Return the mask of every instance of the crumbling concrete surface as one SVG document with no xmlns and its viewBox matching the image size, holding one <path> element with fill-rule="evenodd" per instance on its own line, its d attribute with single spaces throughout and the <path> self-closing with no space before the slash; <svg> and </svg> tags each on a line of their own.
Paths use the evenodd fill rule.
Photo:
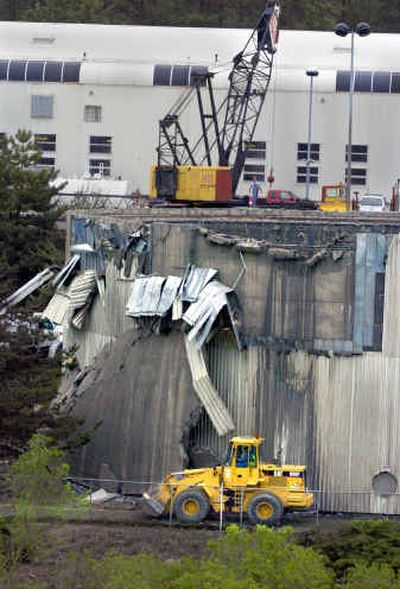
<svg viewBox="0 0 400 589">
<path fill-rule="evenodd" d="M 190 369 L 187 363 L 182 333 L 172 332 L 168 335 L 156 335 L 151 332 L 129 330 L 121 336 L 109 350 L 98 358 L 95 369 L 96 375 L 86 388 L 84 379 L 75 392 L 74 414 L 85 418 L 84 429 L 90 429 L 98 424 L 89 443 L 85 446 L 75 464 L 74 473 L 87 477 L 102 477 L 108 471 L 108 478 L 135 481 L 158 481 L 166 471 L 181 469 L 187 460 L 184 443 L 190 425 L 196 422 L 200 403 L 193 389 Z M 124 492 L 133 492 L 132 487 L 124 487 Z M 113 485 L 102 484 L 108 489 Z M 136 486 L 135 491 L 139 492 L 140 488 Z"/>
</svg>

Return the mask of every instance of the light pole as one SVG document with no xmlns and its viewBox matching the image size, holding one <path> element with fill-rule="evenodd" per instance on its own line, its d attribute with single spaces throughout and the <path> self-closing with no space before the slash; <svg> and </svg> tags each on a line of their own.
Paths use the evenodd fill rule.
<svg viewBox="0 0 400 589">
<path fill-rule="evenodd" d="M 316 70 L 307 70 L 306 74 L 310 79 L 309 105 L 308 130 L 307 154 L 306 169 L 306 198 L 309 199 L 310 189 L 310 177 L 311 155 L 311 149 L 312 127 L 312 120 L 313 98 L 313 90 L 314 78 L 318 76 L 319 72 Z"/>
<path fill-rule="evenodd" d="M 351 180 L 352 158 L 352 136 L 353 114 L 353 98 L 355 86 L 354 55 L 354 49 L 355 33 L 361 37 L 367 37 L 371 32 L 370 24 L 363 22 L 357 24 L 354 28 L 350 28 L 346 23 L 338 23 L 335 27 L 335 34 L 341 37 L 345 37 L 349 34 L 351 34 L 351 49 L 350 72 L 349 101 L 348 139 L 347 154 L 347 166 L 346 189 L 346 207 L 347 211 L 351 210 Z"/>
</svg>

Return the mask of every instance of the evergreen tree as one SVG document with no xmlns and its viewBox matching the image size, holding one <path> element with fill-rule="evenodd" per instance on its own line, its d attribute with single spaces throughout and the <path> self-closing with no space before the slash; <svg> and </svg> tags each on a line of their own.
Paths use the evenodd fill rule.
<svg viewBox="0 0 400 589">
<path fill-rule="evenodd" d="M 48 169 L 38 169 L 37 165 L 42 154 L 36 146 L 30 132 L 21 129 L 14 137 L 4 137 L 0 143 L 0 299 L 21 285 L 47 266 L 62 262 L 62 249 L 55 244 L 60 243 L 60 237 L 53 228 L 60 211 L 52 203 L 52 198 L 58 191 L 51 183 L 56 177 L 56 173 Z"/>
</svg>

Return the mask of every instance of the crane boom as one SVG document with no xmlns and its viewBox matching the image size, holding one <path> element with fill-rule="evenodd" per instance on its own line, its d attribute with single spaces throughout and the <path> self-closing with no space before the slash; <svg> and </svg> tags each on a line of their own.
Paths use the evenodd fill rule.
<svg viewBox="0 0 400 589">
<path fill-rule="evenodd" d="M 235 194 L 245 162 L 247 145 L 252 141 L 271 78 L 273 59 L 278 39 L 279 0 L 268 0 L 256 25 L 243 50 L 234 57 L 232 70 L 229 75 L 229 88 L 226 96 L 217 109 L 214 97 L 212 82 L 214 74 L 205 71 L 194 76 L 191 81 L 192 86 L 185 91 L 165 117 L 159 123 L 158 164 L 155 168 L 155 183 L 158 196 L 174 198 L 177 190 L 178 166 L 201 166 L 205 164 L 209 167 L 231 168 L 232 193 Z M 192 147 L 181 125 L 180 116 L 195 95 L 201 124 L 201 134 Z"/>
</svg>

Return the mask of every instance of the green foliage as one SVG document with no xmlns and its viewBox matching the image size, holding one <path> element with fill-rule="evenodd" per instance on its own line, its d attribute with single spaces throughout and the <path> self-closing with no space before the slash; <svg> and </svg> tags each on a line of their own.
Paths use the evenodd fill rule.
<svg viewBox="0 0 400 589">
<path fill-rule="evenodd" d="M 369 520 L 367 521 L 355 521 L 337 531 L 333 534 L 314 534 L 308 537 L 307 543 L 322 552 L 329 560 L 334 569 L 339 580 L 345 578 L 347 571 L 361 564 L 367 566 L 378 565 L 388 565 L 396 574 L 400 569 L 400 524 L 394 521 L 384 520 Z"/>
<path fill-rule="evenodd" d="M 231 527 L 224 536 L 209 544 L 210 556 L 202 559 L 186 558 L 164 562 L 154 555 L 142 554 L 126 556 L 110 551 L 102 560 L 87 556 L 69 568 L 69 576 L 65 575 L 66 567 L 61 572 L 62 583 L 57 586 L 67 589 L 96 589 L 212 589 L 216 586 L 220 589 L 320 589 L 331 588 L 333 583 L 332 575 L 325 566 L 323 557 L 312 550 L 298 546 L 292 542 L 290 528 L 279 533 L 259 526 L 255 531 L 240 530 L 236 527 Z"/>
<path fill-rule="evenodd" d="M 24 453 L 13 463 L 8 480 L 8 487 L 11 494 L 14 513 L 9 523 L 3 527 L 4 537 L 7 541 L 0 548 L 0 565 L 5 563 L 11 571 L 21 561 L 29 560 L 40 555 L 46 546 L 46 537 L 45 530 L 37 525 L 38 518 L 44 514 L 60 517 L 64 515 L 66 508 L 81 506 L 80 500 L 65 481 L 69 473 L 69 465 L 64 462 L 63 454 L 55 445 L 52 439 L 41 434 L 35 434 L 29 442 L 28 450 Z"/>
<path fill-rule="evenodd" d="M 65 481 L 69 474 L 69 465 L 63 461 L 63 453 L 54 443 L 51 438 L 40 434 L 35 434 L 29 442 L 28 449 L 13 463 L 9 480 L 9 486 L 12 496 L 13 503 L 17 511 L 30 516 L 37 515 L 38 508 L 50 509 L 58 513 L 67 504 L 75 502 L 75 495 Z"/>
<path fill-rule="evenodd" d="M 108 23 L 174 26 L 253 27 L 265 4 L 264 0 L 93 0 L 66 0 L 61 3 L 54 0 L 37 0 L 33 7 L 28 8 L 29 4 L 26 0 L 21 1 L 15 10 L 3 8 L 4 0 L 0 4 L 0 14 L 9 12 L 11 18 L 38 21 Z M 376 32 L 400 32 L 400 0 L 282 0 L 282 28 L 306 30 L 331 30 L 337 21 L 344 20 L 352 24 L 364 20 L 368 21 Z"/>
<path fill-rule="evenodd" d="M 3 299 L 47 266 L 63 262 L 63 237 L 54 227 L 60 211 L 52 205 L 52 197 L 58 192 L 51 184 L 57 175 L 52 171 L 35 167 L 41 155 L 29 131 L 21 130 L 14 135 L 0 139 L 0 299 Z M 2 383 L 2 393 L 0 397 L 0 430 L 2 434 L 0 443 L 21 448 L 39 427 L 58 430 L 62 436 L 72 423 L 71 419 L 56 419 L 48 410 L 49 403 L 57 391 L 60 373 L 60 359 L 49 360 L 43 353 L 42 342 L 44 338 L 38 329 L 32 328 L 31 312 L 37 310 L 42 310 L 49 297 L 49 292 L 44 289 L 41 293 L 30 297 L 22 308 L 18 306 L 18 314 L 10 313 L 6 319 L 3 315 L 0 325 L 0 379 Z"/>
<path fill-rule="evenodd" d="M 394 571 L 386 565 L 379 565 L 359 565 L 353 569 L 351 569 L 348 575 L 348 579 L 346 585 L 345 584 L 346 589 L 400 589 L 400 581 L 396 577 Z"/>
</svg>

